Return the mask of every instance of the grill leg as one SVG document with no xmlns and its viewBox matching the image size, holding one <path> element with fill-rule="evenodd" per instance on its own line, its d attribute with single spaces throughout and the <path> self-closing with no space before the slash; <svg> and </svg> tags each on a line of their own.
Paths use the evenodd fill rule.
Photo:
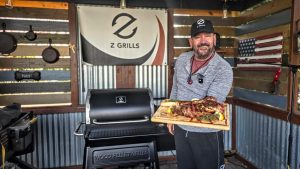
<svg viewBox="0 0 300 169">
<path fill-rule="evenodd" d="M 153 145 L 154 143 L 153 147 L 154 145 L 154 152 L 155 150 L 154 155 L 155 163 L 154 161 L 155 164 L 154 168 L 155 166 L 155 169 L 159 169 L 160 168 L 159 165 L 158 153 L 157 152 L 156 140 L 153 140 Z"/>
<path fill-rule="evenodd" d="M 82 169 L 85 169 L 86 168 L 86 164 L 87 160 L 86 162 L 87 152 L 87 145 L 85 142 L 84 150 L 83 162 Z M 86 142 L 88 141 L 84 141 Z"/>
</svg>

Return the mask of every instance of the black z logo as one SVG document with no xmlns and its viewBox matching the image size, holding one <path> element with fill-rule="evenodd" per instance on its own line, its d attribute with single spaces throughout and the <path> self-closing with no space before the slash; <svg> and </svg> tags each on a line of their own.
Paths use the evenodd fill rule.
<svg viewBox="0 0 300 169">
<path fill-rule="evenodd" d="M 116 22 L 119 18 L 124 16 L 130 18 L 130 20 L 124 25 L 115 32 L 113 33 L 120 38 L 125 39 L 131 38 L 136 32 L 137 31 L 137 27 L 135 27 L 129 35 L 124 35 L 126 36 L 119 34 L 130 25 L 137 19 L 132 16 L 126 13 L 121 13 L 119 14 L 114 18 L 112 22 L 112 26 L 113 26 L 117 23 Z"/>
</svg>

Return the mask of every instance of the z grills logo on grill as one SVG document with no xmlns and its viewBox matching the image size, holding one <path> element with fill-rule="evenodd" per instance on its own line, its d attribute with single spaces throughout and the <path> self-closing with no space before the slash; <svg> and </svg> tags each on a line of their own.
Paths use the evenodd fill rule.
<svg viewBox="0 0 300 169">
<path fill-rule="evenodd" d="M 117 104 L 126 103 L 126 96 L 117 96 L 116 98 L 116 102 Z"/>
</svg>

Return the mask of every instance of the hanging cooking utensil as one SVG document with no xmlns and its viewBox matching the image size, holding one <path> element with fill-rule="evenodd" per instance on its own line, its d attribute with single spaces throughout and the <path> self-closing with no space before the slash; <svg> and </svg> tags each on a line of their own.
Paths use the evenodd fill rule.
<svg viewBox="0 0 300 169">
<path fill-rule="evenodd" d="M 17 40 L 13 35 L 6 32 L 5 33 L 6 28 L 6 24 L 4 23 L 2 23 L 3 32 L 0 33 L 0 53 L 3 55 L 8 55 L 16 50 L 17 46 Z"/>
<path fill-rule="evenodd" d="M 37 36 L 36 32 L 35 34 L 32 28 L 32 25 L 29 25 L 29 31 L 25 34 L 25 38 L 30 41 L 34 41 L 37 37 Z"/>
<path fill-rule="evenodd" d="M 51 46 L 52 42 L 52 40 L 53 39 L 49 38 L 49 47 L 45 48 L 42 53 L 42 57 L 45 62 L 50 63 L 54 63 L 58 61 L 60 55 L 57 49 L 56 49 Z"/>
</svg>

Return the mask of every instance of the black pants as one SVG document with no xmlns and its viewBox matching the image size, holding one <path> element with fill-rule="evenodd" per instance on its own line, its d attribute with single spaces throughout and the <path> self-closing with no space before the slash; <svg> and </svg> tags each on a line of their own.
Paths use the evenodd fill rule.
<svg viewBox="0 0 300 169">
<path fill-rule="evenodd" d="M 210 133 L 188 132 L 175 125 L 175 130 L 174 134 L 176 149 L 176 153 L 177 159 L 178 169 L 225 169 L 224 160 L 224 152 L 223 133 L 222 131 Z"/>
</svg>

